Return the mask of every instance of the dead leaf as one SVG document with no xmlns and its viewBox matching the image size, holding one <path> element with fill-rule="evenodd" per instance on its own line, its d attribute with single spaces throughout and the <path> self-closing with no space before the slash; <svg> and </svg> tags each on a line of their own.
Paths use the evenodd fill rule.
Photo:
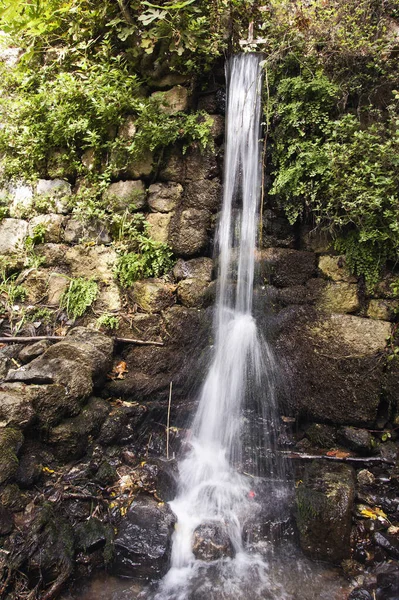
<svg viewBox="0 0 399 600">
<path fill-rule="evenodd" d="M 331 456 L 339 458 L 346 458 L 350 456 L 350 454 L 351 453 L 336 449 L 335 450 L 331 450 L 326 453 L 326 456 Z"/>
<path fill-rule="evenodd" d="M 381 509 L 377 507 L 372 508 L 370 507 L 365 507 L 360 510 L 360 515 L 373 520 L 385 520 L 387 517 L 386 513 Z"/>
<path fill-rule="evenodd" d="M 116 365 L 115 365 L 112 371 L 107 375 L 110 379 L 114 380 L 119 379 L 125 379 L 124 374 L 128 372 L 127 366 L 125 361 L 121 361 Z"/>
</svg>

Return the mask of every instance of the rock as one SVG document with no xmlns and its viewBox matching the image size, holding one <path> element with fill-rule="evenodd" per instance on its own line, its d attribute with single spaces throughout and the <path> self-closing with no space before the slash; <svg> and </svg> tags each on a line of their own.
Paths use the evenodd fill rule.
<svg viewBox="0 0 399 600">
<path fill-rule="evenodd" d="M 14 521 L 12 512 L 4 507 L 0 506 L 0 536 L 4 536 L 10 534 L 14 527 Z"/>
<path fill-rule="evenodd" d="M 151 314 L 137 313 L 132 315 L 130 323 L 130 333 L 133 333 L 138 339 L 147 341 L 150 340 L 161 341 L 161 334 L 163 330 L 163 321 L 161 316 L 157 314 Z"/>
<path fill-rule="evenodd" d="M 362 588 L 356 588 L 356 589 L 352 591 L 348 597 L 348 600 L 373 600 L 372 596 L 371 595 L 366 589 Z"/>
<path fill-rule="evenodd" d="M 85 552 L 91 552 L 110 543 L 113 538 L 113 532 L 112 527 L 109 523 L 105 523 L 94 517 L 92 517 L 82 523 L 79 523 L 74 531 L 77 549 L 83 550 Z"/>
<path fill-rule="evenodd" d="M 352 313 L 357 311 L 360 307 L 357 290 L 357 285 L 344 282 L 338 282 L 336 283 L 329 283 L 323 290 L 318 302 L 318 305 L 321 310 L 334 313 Z"/>
<path fill-rule="evenodd" d="M 0 220 L 0 254 L 10 254 L 14 252 L 21 252 L 24 247 L 24 243 L 28 234 L 28 224 L 26 221 L 10 218 Z"/>
<path fill-rule="evenodd" d="M 399 559 L 399 542 L 397 536 L 390 535 L 384 532 L 378 532 L 378 531 L 374 533 L 374 539 L 375 543 L 381 547 L 391 556 L 396 559 Z"/>
<path fill-rule="evenodd" d="M 106 225 L 98 221 L 87 223 L 75 218 L 71 217 L 66 224 L 64 235 L 64 242 L 72 244 L 78 244 L 87 241 L 93 241 L 97 244 L 107 244 L 111 242 L 111 237 Z"/>
<path fill-rule="evenodd" d="M 208 242 L 208 229 L 210 222 L 210 216 L 207 211 L 198 209 L 191 208 L 182 211 L 180 214 L 175 215 L 171 222 L 170 243 L 173 252 L 179 256 L 192 256 L 199 253 L 205 247 Z"/>
<path fill-rule="evenodd" d="M 187 208 L 204 209 L 213 212 L 217 212 L 221 204 L 222 196 L 222 188 L 220 182 L 216 179 L 205 179 L 186 183 L 184 194 L 184 206 Z"/>
<path fill-rule="evenodd" d="M 33 421 L 35 417 L 35 412 L 28 397 L 25 392 L 25 387 L 18 384 L 2 384 L 0 387 L 0 427 L 15 427 L 23 429 L 27 428 Z"/>
<path fill-rule="evenodd" d="M 209 284 L 205 281 L 192 278 L 194 279 L 186 279 L 179 282 L 177 289 L 177 293 L 178 301 L 185 306 L 191 308 L 195 307 L 200 308 L 205 304 L 207 288 Z"/>
<path fill-rule="evenodd" d="M 122 310 L 122 300 L 120 292 L 118 286 L 115 282 L 109 282 L 109 284 L 103 286 L 100 290 L 99 295 L 95 303 L 95 310 L 103 313 L 106 312 L 114 312 Z"/>
<path fill-rule="evenodd" d="M 45 201 L 53 210 L 56 214 L 66 214 L 70 212 L 69 203 L 72 192 L 71 184 L 63 179 L 57 178 L 55 179 L 39 179 L 36 188 L 36 203 L 38 199 L 42 202 Z"/>
<path fill-rule="evenodd" d="M 25 447 L 25 451 L 20 458 L 19 461 L 18 469 L 15 475 L 16 483 L 23 489 L 29 488 L 39 481 L 42 475 L 43 469 L 40 456 L 34 451 L 28 450 Z"/>
<path fill-rule="evenodd" d="M 225 129 L 225 120 L 223 116 L 215 114 L 210 114 L 209 117 L 212 121 L 211 132 L 212 137 L 217 141 L 221 142 L 224 135 Z"/>
<path fill-rule="evenodd" d="M 167 570 L 170 551 L 170 542 L 175 522 L 175 518 L 168 504 L 159 503 L 151 497 L 141 496 L 134 499 L 126 515 L 122 520 L 115 539 L 115 559 L 113 565 L 114 572 L 120 576 L 135 577 L 149 579 L 160 576 Z"/>
<path fill-rule="evenodd" d="M 128 181 L 120 181 L 110 184 L 103 195 L 103 199 L 109 203 L 109 206 L 113 211 L 122 213 L 126 211 L 131 212 L 143 209 L 146 205 L 146 193 L 144 183 L 140 180 L 132 180 Z"/>
<path fill-rule="evenodd" d="M 300 235 L 301 247 L 305 250 L 317 253 L 328 253 L 334 251 L 334 240 L 331 234 L 326 230 L 319 229 L 309 225 L 308 223 L 301 227 Z"/>
<path fill-rule="evenodd" d="M 95 398 L 90 398 L 87 404 L 78 416 L 65 420 L 48 432 L 47 443 L 53 447 L 56 457 L 63 462 L 68 462 L 75 459 L 81 458 L 87 451 L 89 436 L 95 436 L 99 433 L 101 426 L 107 417 L 110 409 L 109 403 L 103 399 Z"/>
<path fill-rule="evenodd" d="M 212 524 L 203 524 L 195 529 L 193 539 L 193 552 L 196 559 L 206 561 L 208 562 L 226 557 L 234 557 L 234 550 L 230 539 L 227 534 L 225 528 L 221 525 L 210 523 Z"/>
<path fill-rule="evenodd" d="M 278 247 L 291 248 L 295 248 L 296 242 L 295 233 L 285 214 L 275 210 L 267 209 L 263 211 L 262 230 L 262 237 L 260 241 L 260 246 L 263 248 Z"/>
<path fill-rule="evenodd" d="M 58 244 L 51 243 L 45 244 L 38 245 L 35 249 L 36 254 L 43 260 L 43 267 L 55 267 L 59 268 L 63 264 L 65 263 L 65 257 L 68 247 L 64 244 Z"/>
<path fill-rule="evenodd" d="M 336 428 L 330 425 L 323 424 L 319 423 L 313 423 L 306 431 L 306 436 L 311 442 L 315 446 L 325 449 L 332 448 L 336 443 L 337 437 L 337 433 Z"/>
<path fill-rule="evenodd" d="M 326 278 L 335 281 L 344 281 L 350 283 L 357 283 L 357 278 L 351 274 L 346 264 L 346 260 L 345 256 L 322 255 L 319 259 L 318 267 L 322 275 Z"/>
<path fill-rule="evenodd" d="M 372 449 L 372 444 L 373 438 L 369 431 L 365 429 L 360 429 L 352 427 L 341 427 L 338 432 L 338 436 L 342 444 L 346 447 L 357 452 L 362 453 L 369 454 Z"/>
<path fill-rule="evenodd" d="M 47 350 L 50 344 L 49 340 L 40 340 L 40 341 L 29 344 L 24 347 L 19 354 L 19 358 L 23 363 L 27 363 L 41 355 Z"/>
<path fill-rule="evenodd" d="M 398 597 L 399 593 L 399 570 L 397 565 L 386 565 L 384 571 L 377 573 L 377 586 L 385 596 L 390 595 L 388 596 L 394 600 Z M 380 597 L 382 599 L 385 597 L 382 594 Z"/>
<path fill-rule="evenodd" d="M 76 167 L 72 160 L 68 151 L 65 147 L 58 150 L 52 150 L 47 160 L 47 174 L 49 178 L 53 180 L 58 178 L 72 180 L 76 177 Z"/>
<path fill-rule="evenodd" d="M 65 256 L 65 261 L 70 266 L 72 277 L 84 277 L 88 279 L 93 278 L 101 281 L 105 283 L 109 283 L 114 281 L 113 269 L 118 256 L 114 249 L 102 246 L 98 247 L 88 247 L 79 245 L 68 249 Z"/>
<path fill-rule="evenodd" d="M 360 486 L 366 486 L 373 485 L 375 482 L 375 478 L 373 474 L 369 471 L 366 469 L 361 469 L 357 474 L 357 481 Z"/>
<path fill-rule="evenodd" d="M 150 96 L 160 102 L 159 111 L 168 115 L 173 115 L 181 111 L 187 110 L 189 105 L 188 99 L 189 101 L 188 89 L 179 85 L 167 91 L 161 92 L 155 92 Z"/>
<path fill-rule="evenodd" d="M 170 225 L 172 217 L 172 213 L 163 214 L 161 213 L 152 213 L 147 215 L 146 219 L 149 225 L 149 232 L 152 239 L 158 242 L 164 243 L 168 243 L 170 232 Z"/>
<path fill-rule="evenodd" d="M 65 223 L 65 216 L 58 214 L 46 214 L 44 215 L 39 215 L 31 219 L 29 223 L 29 235 L 32 236 L 35 234 L 35 228 L 39 226 L 45 228 L 44 237 L 44 242 L 49 243 L 60 243 L 61 241 L 63 230 Z"/>
<path fill-rule="evenodd" d="M 99 443 L 106 446 L 113 444 L 119 445 L 128 443 L 134 440 L 137 435 L 137 428 L 145 417 L 147 413 L 146 407 L 135 403 L 130 404 L 124 403 L 126 405 L 114 407 L 108 415 L 101 428 L 98 439 Z"/>
<path fill-rule="evenodd" d="M 6 508 L 7 508 L 13 512 L 19 512 L 23 510 L 27 502 L 25 495 L 21 491 L 17 485 L 15 483 L 11 484 L 8 484 L 2 487 L 1 494 L 1 505 Z"/>
<path fill-rule="evenodd" d="M 70 278 L 60 273 L 56 273 L 52 272 L 49 277 L 47 284 L 47 303 L 51 306 L 59 306 L 61 298 L 63 294 L 68 287 L 70 283 Z"/>
<path fill-rule="evenodd" d="M 130 179 L 136 180 L 142 177 L 149 177 L 153 169 L 153 154 L 149 149 L 142 157 L 138 159 L 134 159 L 128 158 L 128 163 L 123 169 L 124 174 Z"/>
<path fill-rule="evenodd" d="M 287 386 L 286 401 L 292 412 L 313 421 L 358 426 L 373 426 L 377 417 L 384 381 L 384 364 L 380 357 L 380 352 L 386 348 L 386 341 L 390 334 L 390 323 L 346 315 L 322 315 L 310 307 L 291 307 L 280 311 L 275 325 L 277 329 L 275 346 L 285 373 Z"/>
<path fill-rule="evenodd" d="M 269 279 L 270 284 L 278 287 L 287 287 L 305 284 L 315 273 L 316 267 L 316 259 L 314 253 L 282 248 L 270 248 L 259 251 L 257 256 L 257 260 L 263 277 Z"/>
<path fill-rule="evenodd" d="M 190 78 L 186 75 L 182 75 L 176 72 L 169 72 L 169 73 L 159 78 L 152 78 L 149 82 L 152 87 L 163 89 L 161 88 L 168 88 L 186 83 Z"/>
<path fill-rule="evenodd" d="M 219 175 L 219 170 L 215 153 L 210 151 L 202 152 L 194 145 L 189 148 L 184 156 L 177 148 L 172 149 L 165 166 L 160 173 L 160 178 L 165 181 L 171 181 L 181 183 L 184 185 L 189 181 L 198 181 L 204 179 L 211 179 Z"/>
<path fill-rule="evenodd" d="M 127 140 L 131 140 L 135 137 L 136 133 L 135 117 L 130 115 L 123 121 L 118 130 L 118 137 Z"/>
<path fill-rule="evenodd" d="M 18 468 L 18 460 L 17 455 L 22 445 L 24 439 L 23 435 L 19 430 L 8 427 L 2 427 L 0 430 L 0 485 L 15 476 Z"/>
<path fill-rule="evenodd" d="M 44 270 L 32 268 L 22 272 L 17 279 L 17 283 L 23 285 L 27 292 L 26 301 L 30 303 L 35 304 L 42 302 L 47 296 L 47 291 L 48 273 Z"/>
<path fill-rule="evenodd" d="M 100 161 L 98 156 L 96 155 L 96 151 L 93 149 L 88 149 L 82 154 L 81 161 L 83 165 L 87 170 L 87 171 L 91 172 L 97 169 L 99 169 L 100 165 Z"/>
<path fill-rule="evenodd" d="M 173 293 L 175 288 L 175 286 L 166 283 L 160 279 L 148 279 L 141 281 L 136 281 L 133 285 L 131 294 L 132 300 L 135 303 L 145 312 L 154 313 L 160 312 L 166 308 L 172 305 L 175 301 Z"/>
<path fill-rule="evenodd" d="M 186 279 L 199 279 L 205 282 L 211 282 L 214 264 L 211 258 L 201 257 L 186 261 L 182 259 L 178 260 L 173 270 L 173 276 L 178 281 Z"/>
<path fill-rule="evenodd" d="M 178 183 L 156 183 L 151 185 L 150 186 L 148 192 L 148 203 L 151 210 L 156 212 L 167 213 L 173 211 L 178 205 L 181 199 L 183 191 L 183 187 Z"/>
<path fill-rule="evenodd" d="M 33 189 L 28 185 L 23 184 L 25 183 L 21 183 L 14 186 L 10 186 L 9 193 L 11 199 L 11 203 L 9 207 L 9 213 L 12 218 L 20 218 L 26 216 L 31 211 L 33 204 Z"/>
<path fill-rule="evenodd" d="M 315 461 L 306 467 L 302 484 L 297 487 L 297 522 L 299 530 L 301 546 L 306 555 L 315 560 L 325 560 L 331 562 L 338 562 L 350 556 L 350 537 L 352 522 L 352 511 L 355 494 L 354 479 L 354 473 L 351 467 L 342 464 L 322 465 L 319 461 Z"/>
<path fill-rule="evenodd" d="M 382 320 L 385 321 L 394 321 L 399 311 L 399 300 L 379 299 L 371 299 L 368 306 L 367 315 L 369 318 Z"/>
</svg>

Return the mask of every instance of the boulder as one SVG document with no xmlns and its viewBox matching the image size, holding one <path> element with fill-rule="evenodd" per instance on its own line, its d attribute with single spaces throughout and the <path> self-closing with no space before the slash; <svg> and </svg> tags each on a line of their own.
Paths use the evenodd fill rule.
<svg viewBox="0 0 399 600">
<path fill-rule="evenodd" d="M 127 158 L 128 162 L 123 168 L 123 172 L 126 177 L 130 179 L 136 180 L 142 177 L 149 177 L 153 169 L 153 160 L 154 160 L 152 152 L 148 150 L 139 158 L 135 159 Z"/>
<path fill-rule="evenodd" d="M 346 447 L 356 452 L 366 454 L 370 454 L 373 446 L 373 438 L 371 434 L 368 430 L 359 428 L 349 427 L 341 427 L 338 432 L 338 438 L 341 443 Z"/>
<path fill-rule="evenodd" d="M 350 283 L 357 283 L 357 278 L 351 274 L 346 264 L 346 260 L 345 256 L 321 255 L 318 262 L 318 267 L 323 277 L 335 281 L 344 281 Z"/>
<path fill-rule="evenodd" d="M 24 243 L 28 234 L 28 224 L 26 221 L 10 218 L 0 220 L 0 254 L 9 254 L 22 251 L 24 247 Z"/>
<path fill-rule="evenodd" d="M 386 340 L 390 334 L 390 323 L 341 314 L 324 315 L 307 306 L 300 307 L 296 306 L 281 310 L 275 321 L 276 350 L 281 366 L 284 370 L 287 387 L 286 400 L 293 414 L 297 414 L 314 421 L 359 426 L 371 426 L 375 424 L 382 395 L 384 376 L 384 363 L 381 359 L 381 352 L 386 348 Z"/>
<path fill-rule="evenodd" d="M 172 305 L 175 301 L 174 294 L 175 286 L 167 283 L 160 279 L 148 279 L 141 281 L 136 281 L 133 285 L 130 294 L 133 302 L 137 304 L 143 311 L 151 313 L 157 313 Z"/>
<path fill-rule="evenodd" d="M 34 421 L 35 413 L 29 398 L 25 392 L 26 392 L 25 386 L 18 384 L 9 384 L 5 383 L 0 385 L 0 427 L 15 427 L 23 429 L 27 427 Z"/>
<path fill-rule="evenodd" d="M 176 280 L 179 281 L 186 279 L 199 279 L 205 282 L 211 282 L 214 264 L 211 258 L 202 257 L 184 261 L 186 260 L 180 259 L 178 260 L 173 270 L 173 275 Z"/>
<path fill-rule="evenodd" d="M 169 242 L 170 229 L 170 225 L 172 217 L 172 213 L 168 213 L 164 214 L 160 213 L 152 213 L 147 215 L 146 219 L 149 225 L 149 232 L 152 239 L 158 242 L 165 243 Z"/>
<path fill-rule="evenodd" d="M 78 244 L 84 241 L 92 241 L 98 244 L 107 244 L 111 242 L 111 237 L 106 225 L 105 225 L 99 221 L 89 222 L 83 222 L 82 220 L 71 217 L 66 223 L 65 229 L 63 237 L 66 243 L 74 244 Z"/>
<path fill-rule="evenodd" d="M 178 183 L 156 183 L 151 185 L 150 186 L 148 192 L 148 203 L 151 210 L 155 212 L 167 213 L 173 211 L 178 205 L 181 199 L 183 191 L 183 187 Z"/>
<path fill-rule="evenodd" d="M 123 445 L 137 440 L 137 429 L 147 415 L 147 411 L 146 407 L 137 403 L 125 403 L 121 406 L 113 407 L 102 425 L 99 435 L 98 440 L 103 446 L 116 445 Z"/>
<path fill-rule="evenodd" d="M 163 168 L 160 173 L 160 178 L 165 181 L 171 181 L 185 184 L 190 181 L 198 181 L 204 179 L 211 179 L 219 175 L 219 169 L 217 161 L 217 157 L 215 153 L 210 151 L 201 152 L 197 146 L 193 145 L 187 150 L 185 156 L 176 148 L 172 149 Z"/>
<path fill-rule="evenodd" d="M 323 464 L 319 461 L 313 461 L 310 465 L 306 466 L 304 475 L 296 493 L 297 519 L 301 546 L 306 555 L 315 560 L 323 560 L 336 563 L 350 556 L 350 538 L 352 523 L 352 512 L 355 495 L 355 481 L 353 468 L 343 464 Z"/>
<path fill-rule="evenodd" d="M 185 279 L 179 282 L 177 289 L 177 298 L 180 303 L 189 308 L 201 308 L 204 304 L 206 300 L 206 293 L 209 285 L 208 282 L 198 279 L 191 278 L 193 279 Z"/>
<path fill-rule="evenodd" d="M 70 268 L 72 277 L 84 277 L 88 279 L 93 278 L 106 283 L 114 281 L 113 269 L 117 258 L 117 254 L 112 248 L 101 246 L 98 247 L 78 245 L 68 249 L 65 255 L 65 260 Z"/>
<path fill-rule="evenodd" d="M 36 201 L 46 201 L 56 214 L 67 214 L 70 210 L 69 205 L 70 197 L 72 193 L 72 188 L 70 183 L 64 179 L 57 178 L 53 179 L 39 179 L 36 188 Z"/>
<path fill-rule="evenodd" d="M 204 209 L 215 213 L 219 209 L 222 199 L 222 187 L 218 179 L 202 179 L 204 180 L 191 181 L 185 186 L 184 195 L 184 206 L 187 208 Z"/>
<path fill-rule="evenodd" d="M 334 313 L 353 313 L 359 310 L 360 306 L 357 284 L 353 284 L 342 281 L 340 282 L 332 282 L 327 284 L 322 291 L 317 303 L 319 308 L 324 311 Z"/>
<path fill-rule="evenodd" d="M 170 245 L 174 253 L 179 256 L 192 256 L 204 249 L 208 242 L 208 230 L 210 223 L 210 216 L 208 211 L 194 208 L 189 208 L 174 216 L 171 223 L 170 236 Z"/>
<path fill-rule="evenodd" d="M 116 212 L 120 212 L 122 213 L 126 211 L 131 212 L 143 209 L 146 204 L 146 192 L 144 184 L 141 180 L 129 180 L 127 181 L 120 181 L 110 184 L 103 195 L 103 199 L 108 202 L 109 208 Z"/>
<path fill-rule="evenodd" d="M 193 552 L 196 559 L 206 561 L 208 562 L 226 557 L 234 557 L 234 548 L 225 528 L 221 524 L 211 523 L 208 524 L 202 524 L 195 529 L 193 536 Z"/>
<path fill-rule="evenodd" d="M 261 272 L 261 276 L 268 280 L 271 285 L 281 288 L 305 284 L 309 279 L 315 275 L 316 269 L 316 258 L 314 253 L 283 248 L 269 248 L 260 251 L 257 256 L 257 261 Z"/>
<path fill-rule="evenodd" d="M 134 577 L 150 579 L 161 576 L 167 569 L 170 554 L 171 538 L 175 522 L 175 517 L 168 504 L 157 502 L 154 498 L 147 496 L 141 496 L 133 500 L 126 515 L 121 522 L 115 540 L 115 557 L 113 565 L 114 572 L 119 576 Z"/>
<path fill-rule="evenodd" d="M 63 215 L 57 214 L 46 214 L 44 215 L 39 215 L 31 219 L 29 223 L 29 235 L 32 236 L 35 234 L 35 228 L 39 226 L 45 228 L 44 237 L 44 243 L 60 243 L 61 241 L 66 219 Z"/>
<path fill-rule="evenodd" d="M 160 102 L 159 110 L 163 113 L 169 115 L 173 115 L 181 111 L 187 110 L 189 105 L 189 96 L 188 89 L 179 85 L 167 91 L 161 91 L 155 92 L 150 96 Z"/>
</svg>

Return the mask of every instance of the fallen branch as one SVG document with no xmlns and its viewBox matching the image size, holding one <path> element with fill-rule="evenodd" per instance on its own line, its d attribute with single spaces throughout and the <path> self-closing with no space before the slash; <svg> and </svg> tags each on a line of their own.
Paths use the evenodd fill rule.
<svg viewBox="0 0 399 600">
<path fill-rule="evenodd" d="M 28 343 L 44 340 L 53 341 L 59 341 L 67 339 L 70 336 L 19 336 L 13 337 L 0 337 L 0 343 L 19 343 L 23 344 Z M 163 342 L 151 341 L 147 341 L 128 338 L 122 338 L 116 337 L 112 338 L 118 343 L 131 344 L 146 346 L 164 346 Z M 74 339 L 71 336 L 70 339 Z"/>
<path fill-rule="evenodd" d="M 282 451 L 281 454 L 286 458 L 296 460 L 326 460 L 344 462 L 363 463 L 363 464 L 367 463 L 384 464 L 395 465 L 395 461 L 386 458 L 380 457 L 341 457 L 325 455 L 315 455 L 296 452 Z"/>
</svg>

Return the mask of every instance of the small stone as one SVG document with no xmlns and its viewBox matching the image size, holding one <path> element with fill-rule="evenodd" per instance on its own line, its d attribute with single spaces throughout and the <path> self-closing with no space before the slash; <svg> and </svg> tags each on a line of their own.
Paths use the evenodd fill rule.
<svg viewBox="0 0 399 600">
<path fill-rule="evenodd" d="M 15 252 L 22 252 L 26 238 L 28 234 L 28 223 L 22 220 L 10 218 L 1 220 L 0 225 L 0 254 L 9 254 Z"/>
<path fill-rule="evenodd" d="M 369 592 L 366 589 L 362 588 L 357 588 L 351 592 L 348 598 L 348 600 L 373 600 L 373 598 Z"/>
<path fill-rule="evenodd" d="M 127 140 L 131 140 L 135 137 L 137 129 L 136 130 L 135 119 L 133 116 L 128 116 L 120 126 L 118 130 L 118 137 Z"/>
<path fill-rule="evenodd" d="M 35 417 L 35 412 L 29 398 L 25 392 L 25 387 L 18 384 L 2 384 L 0 391 L 0 427 L 16 427 L 24 429 L 32 423 Z"/>
<path fill-rule="evenodd" d="M 117 212 L 122 212 L 126 211 L 130 212 L 140 210 L 144 208 L 146 204 L 146 193 L 144 183 L 140 180 L 131 180 L 127 181 L 121 181 L 110 184 L 106 191 L 104 193 L 103 197 L 109 204 L 112 209 Z"/>
<path fill-rule="evenodd" d="M 4 536 L 10 534 L 13 529 L 14 525 L 14 521 L 13 516 L 11 511 L 1 506 L 0 507 L 0 536 Z"/>
<path fill-rule="evenodd" d="M 47 303 L 52 306 L 59 306 L 61 298 L 70 283 L 70 278 L 60 273 L 51 273 L 48 280 L 47 289 Z"/>
<path fill-rule="evenodd" d="M 340 427 L 338 434 L 339 438 L 343 444 L 350 449 L 360 453 L 369 453 L 372 447 L 372 436 L 369 431 L 365 429 L 361 429 L 353 427 Z"/>
<path fill-rule="evenodd" d="M 183 188 L 180 183 L 156 183 L 151 185 L 150 186 L 148 192 L 148 203 L 152 211 L 166 213 L 173 211 L 178 204 L 182 196 Z"/>
<path fill-rule="evenodd" d="M 105 225 L 98 220 L 93 223 L 86 223 L 74 218 L 70 218 L 67 222 L 64 234 L 64 241 L 71 244 L 78 244 L 87 241 L 93 241 L 98 244 L 107 244 L 111 242 L 111 237 Z"/>
<path fill-rule="evenodd" d="M 47 340 L 41 340 L 31 344 L 24 347 L 19 354 L 19 358 L 23 363 L 27 363 L 41 355 L 47 350 L 51 343 Z"/>
<path fill-rule="evenodd" d="M 369 471 L 366 469 L 361 469 L 357 474 L 357 480 L 360 486 L 366 486 L 371 485 L 375 483 L 375 478 L 373 474 Z"/>
<path fill-rule="evenodd" d="M 133 285 L 132 294 L 131 292 L 132 299 L 143 311 L 151 313 L 157 313 L 172 305 L 175 301 L 173 293 L 176 287 L 165 283 L 161 280 L 157 279 L 148 279 L 141 281 L 136 281 Z"/>
<path fill-rule="evenodd" d="M 382 547 L 385 551 L 395 559 L 399 559 L 399 541 L 396 536 L 392 536 L 386 533 L 380 532 L 374 532 L 374 539 L 375 543 Z"/>
<path fill-rule="evenodd" d="M 104 285 L 101 289 L 97 300 L 95 304 L 95 309 L 101 312 L 116 312 L 122 310 L 122 301 L 119 289 L 115 282 L 110 281 L 107 285 Z"/>
<path fill-rule="evenodd" d="M 151 213 L 145 218 L 149 225 L 149 232 L 152 239 L 158 242 L 164 243 L 168 243 L 169 239 L 170 225 L 172 217 L 172 213 Z"/>
<path fill-rule="evenodd" d="M 154 92 L 151 97 L 159 101 L 160 105 L 159 110 L 168 115 L 173 115 L 181 111 L 184 111 L 188 109 L 189 101 L 188 89 L 178 85 L 165 92 Z"/>
<path fill-rule="evenodd" d="M 399 300 L 379 299 L 373 299 L 369 301 L 369 306 L 367 311 L 367 315 L 369 318 L 387 321 L 393 321 L 397 316 L 399 312 Z"/>
<path fill-rule="evenodd" d="M 208 562 L 226 557 L 234 557 L 234 550 L 231 541 L 223 527 L 217 524 L 202 524 L 194 531 L 193 548 L 193 552 L 196 559 L 206 561 Z"/>
</svg>

